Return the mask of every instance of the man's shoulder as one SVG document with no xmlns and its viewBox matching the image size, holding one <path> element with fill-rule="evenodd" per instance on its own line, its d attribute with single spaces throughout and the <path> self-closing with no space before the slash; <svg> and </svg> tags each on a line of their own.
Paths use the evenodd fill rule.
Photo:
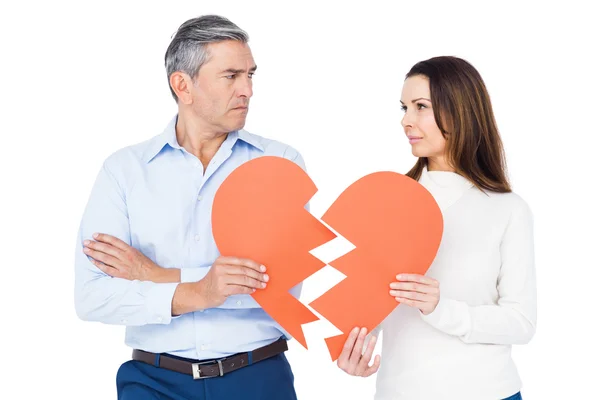
<svg viewBox="0 0 600 400">
<path fill-rule="evenodd" d="M 155 143 L 160 134 L 154 136 L 139 142 L 124 146 L 114 151 L 107 156 L 104 161 L 104 166 L 114 172 L 125 170 L 127 170 L 135 166 L 139 166 L 145 162 L 145 158 L 149 156 L 148 152 L 151 151 L 152 147 Z"/>
<path fill-rule="evenodd" d="M 278 140 L 272 139 L 268 137 L 249 132 L 249 131 L 243 129 L 239 131 L 240 137 L 251 144 L 254 145 L 263 151 L 264 155 L 271 156 L 279 156 L 295 161 L 303 161 L 302 156 L 296 148 L 288 144 Z"/>
</svg>

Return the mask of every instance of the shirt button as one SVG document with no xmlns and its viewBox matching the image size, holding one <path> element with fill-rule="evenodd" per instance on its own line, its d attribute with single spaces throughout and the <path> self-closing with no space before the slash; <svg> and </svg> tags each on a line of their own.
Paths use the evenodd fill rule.
<svg viewBox="0 0 600 400">
<path fill-rule="evenodd" d="M 198 199 L 198 201 L 202 200 L 203 196 L 201 195 L 199 195 L 197 199 Z"/>
<path fill-rule="evenodd" d="M 126 319 L 122 319 L 121 322 L 122 323 L 127 323 L 127 320 Z"/>
<path fill-rule="evenodd" d="M 242 305 L 242 301 L 239 300 L 235 303 L 239 306 L 241 306 Z"/>
<path fill-rule="evenodd" d="M 194 240 L 195 238 L 195 241 L 199 242 L 200 240 L 200 235 L 195 235 Z"/>
<path fill-rule="evenodd" d="M 160 322 L 162 321 L 162 317 L 157 317 L 157 321 Z"/>
</svg>

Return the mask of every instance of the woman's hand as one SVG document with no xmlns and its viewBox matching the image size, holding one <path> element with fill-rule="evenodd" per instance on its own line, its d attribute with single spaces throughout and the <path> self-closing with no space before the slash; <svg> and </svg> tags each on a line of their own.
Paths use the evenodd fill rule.
<svg viewBox="0 0 600 400">
<path fill-rule="evenodd" d="M 367 329 L 363 328 L 359 330 L 359 328 L 354 328 L 350 333 L 337 362 L 338 367 L 350 375 L 356 376 L 367 377 L 375 373 L 378 369 L 380 365 L 380 356 L 376 355 L 372 365 L 369 365 L 377 340 L 376 336 L 371 337 L 363 355 L 363 346 L 367 333 Z"/>
<path fill-rule="evenodd" d="M 439 282 L 432 278 L 423 275 L 411 274 L 401 274 L 396 277 L 398 281 L 390 283 L 390 295 L 394 297 L 401 304 L 405 304 L 411 307 L 417 308 L 425 315 L 432 313 L 438 305 L 440 298 Z"/>
</svg>

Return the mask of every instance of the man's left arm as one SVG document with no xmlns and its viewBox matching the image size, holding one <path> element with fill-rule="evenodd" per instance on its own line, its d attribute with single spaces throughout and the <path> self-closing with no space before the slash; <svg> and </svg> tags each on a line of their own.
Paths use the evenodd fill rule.
<svg viewBox="0 0 600 400">
<path fill-rule="evenodd" d="M 121 240 L 110 235 L 101 233 L 92 241 L 88 241 L 84 246 L 90 249 L 87 255 L 91 257 L 91 261 L 95 266 L 108 275 L 129 280 L 136 280 L 160 283 L 197 282 L 206 275 L 208 268 L 186 268 L 182 269 L 172 268 L 164 268 L 156 264 L 139 251 Z M 289 146 L 281 156 L 295 163 L 307 172 L 304 160 L 300 153 Z M 302 281 L 289 291 L 295 298 L 300 299 L 302 287 Z M 306 203 L 305 209 L 310 212 L 310 204 Z"/>
</svg>

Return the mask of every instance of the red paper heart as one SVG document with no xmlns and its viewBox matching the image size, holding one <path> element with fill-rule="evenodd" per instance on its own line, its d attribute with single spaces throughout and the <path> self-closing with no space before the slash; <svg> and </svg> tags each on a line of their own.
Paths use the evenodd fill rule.
<svg viewBox="0 0 600 400">
<path fill-rule="evenodd" d="M 389 293 L 389 285 L 399 273 L 425 274 L 436 254 L 442 237 L 443 223 L 441 211 L 428 191 L 412 179 L 394 172 L 376 172 L 360 179 L 348 187 L 321 218 L 357 248 L 329 264 L 346 275 L 345 279 L 309 305 L 344 333 L 326 340 L 333 361 L 338 358 L 348 334 L 353 327 L 366 327 L 369 331 L 376 327 L 398 304 Z M 309 176 L 295 163 L 281 157 L 261 157 L 244 163 L 230 174 L 216 193 L 212 214 L 213 236 L 221 254 L 251 258 L 267 266 L 270 279 L 266 289 L 257 291 L 252 295 L 265 311 L 306 348 L 306 341 L 300 325 L 319 319 L 287 291 L 323 267 L 324 263 L 308 252 L 335 238 L 335 234 L 305 209 L 305 205 L 317 190 Z"/>
</svg>

